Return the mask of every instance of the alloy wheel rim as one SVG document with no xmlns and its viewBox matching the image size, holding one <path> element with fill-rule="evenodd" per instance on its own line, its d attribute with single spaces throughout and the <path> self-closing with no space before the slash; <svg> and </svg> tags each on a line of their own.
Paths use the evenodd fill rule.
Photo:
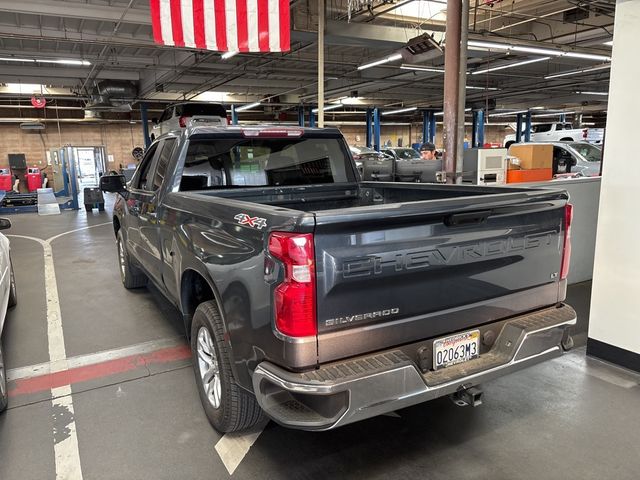
<svg viewBox="0 0 640 480">
<path fill-rule="evenodd" d="M 208 400 L 215 409 L 219 408 L 221 404 L 221 381 L 218 361 L 216 356 L 215 349 L 211 335 L 209 331 L 206 327 L 200 327 L 197 337 L 197 349 L 199 373 L 202 385 Z"/>
</svg>

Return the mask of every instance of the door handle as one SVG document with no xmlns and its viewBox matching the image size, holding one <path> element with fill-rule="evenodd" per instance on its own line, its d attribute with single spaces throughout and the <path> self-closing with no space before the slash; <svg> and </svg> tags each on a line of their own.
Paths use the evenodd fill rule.
<svg viewBox="0 0 640 480">
<path fill-rule="evenodd" d="M 473 225 L 477 225 L 485 222 L 492 212 L 489 210 L 485 211 L 473 212 L 466 213 L 452 214 L 444 218 L 444 224 L 450 227 L 455 227 Z"/>
</svg>

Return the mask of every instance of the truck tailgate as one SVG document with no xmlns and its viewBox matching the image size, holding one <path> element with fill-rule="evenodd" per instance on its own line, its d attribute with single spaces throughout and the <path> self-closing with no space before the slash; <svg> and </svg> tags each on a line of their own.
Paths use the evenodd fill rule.
<svg viewBox="0 0 640 480">
<path fill-rule="evenodd" d="M 366 207 L 344 211 L 316 212 L 315 249 L 317 278 L 318 355 L 321 363 L 338 358 L 445 334 L 555 303 L 559 300 L 561 263 L 562 259 L 564 207 L 567 197 L 564 191 L 534 195 L 511 194 Z"/>
</svg>

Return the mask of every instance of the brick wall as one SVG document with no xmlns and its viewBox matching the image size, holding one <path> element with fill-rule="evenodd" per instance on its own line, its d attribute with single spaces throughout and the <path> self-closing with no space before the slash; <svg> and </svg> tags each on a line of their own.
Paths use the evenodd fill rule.
<svg viewBox="0 0 640 480">
<path fill-rule="evenodd" d="M 143 145 L 141 124 L 114 124 L 96 125 L 74 124 L 61 124 L 59 135 L 57 125 L 49 123 L 44 131 L 38 132 L 32 132 L 20 130 L 17 124 L 0 124 L 0 168 L 6 168 L 8 164 L 8 153 L 25 153 L 28 166 L 38 166 L 45 169 L 46 163 L 46 151 L 66 145 L 81 146 L 105 146 L 107 155 L 113 155 L 114 162 L 109 164 L 109 169 L 116 169 L 120 163 L 125 165 L 136 162 L 130 154 L 134 147 Z"/>
</svg>

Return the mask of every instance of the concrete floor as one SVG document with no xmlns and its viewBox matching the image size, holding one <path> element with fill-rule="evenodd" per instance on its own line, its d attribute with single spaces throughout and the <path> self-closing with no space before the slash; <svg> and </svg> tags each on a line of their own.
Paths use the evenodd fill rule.
<svg viewBox="0 0 640 480">
<path fill-rule="evenodd" d="M 483 385 L 486 404 L 476 409 L 456 407 L 445 398 L 325 433 L 311 433 L 289 430 L 269 422 L 250 435 L 220 435 L 208 425 L 199 401 L 189 359 L 180 353 L 163 361 L 152 358 L 101 374 L 82 376 L 72 385 L 73 419 L 75 426 L 82 476 L 86 479 L 125 479 L 226 478 L 255 479 L 327 478 L 516 479 L 637 479 L 640 468 L 640 376 L 586 357 L 583 346 L 561 358 Z M 11 216 L 14 225 L 8 234 L 46 238 L 76 229 L 92 226 L 52 241 L 67 358 L 75 358 L 134 345 L 183 345 L 182 326 L 176 311 L 154 289 L 131 292 L 123 289 L 118 275 L 113 234 L 109 223 L 110 214 L 84 211 L 47 217 L 28 214 Z M 52 402 L 49 387 L 12 395 L 8 411 L 0 417 L 0 479 L 56 479 L 60 413 Z M 17 279 L 19 303 L 8 315 L 3 341 L 9 370 L 49 362 L 42 246 L 22 238 L 11 238 L 12 254 Z M 580 314 L 578 339 L 584 342 L 590 290 L 589 283 L 570 287 L 569 298 Z M 9 383 L 14 392 L 25 386 L 16 380 Z"/>
</svg>

